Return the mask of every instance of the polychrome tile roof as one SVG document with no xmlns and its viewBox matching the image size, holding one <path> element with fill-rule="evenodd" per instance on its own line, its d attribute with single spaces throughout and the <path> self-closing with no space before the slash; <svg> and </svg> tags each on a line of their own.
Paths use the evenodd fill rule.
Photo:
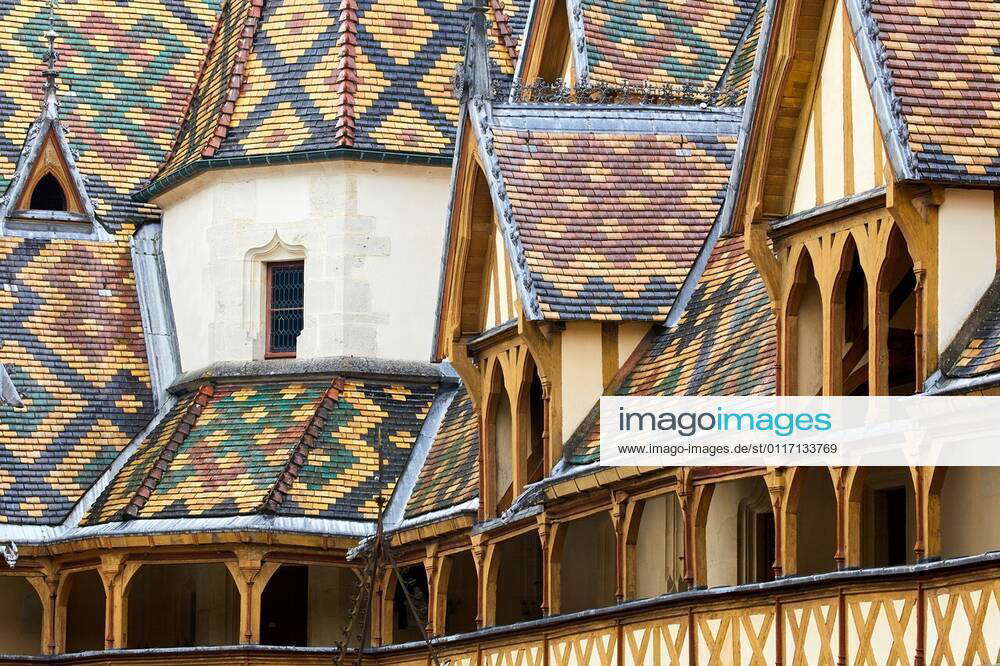
<svg viewBox="0 0 1000 666">
<path fill-rule="evenodd" d="M 947 376 L 957 378 L 967 378 L 1000 372 L 1000 299 L 992 288 L 983 298 L 981 319 L 972 332 L 949 368 L 945 368 Z"/>
<path fill-rule="evenodd" d="M 923 179 L 996 184 L 1000 178 L 1000 55 L 1000 3 L 981 0 L 872 0 L 870 12 L 878 28 L 878 39 L 885 50 L 885 66 L 890 74 L 894 92 L 901 103 L 901 114 L 909 133 L 909 146 L 916 160 L 916 176 Z"/>
<path fill-rule="evenodd" d="M 458 114 L 451 83 L 455 66 L 462 60 L 467 14 L 458 3 L 441 0 L 228 0 L 171 158 L 157 177 L 163 178 L 203 158 L 234 159 L 340 148 L 419 154 L 447 158 L 451 154 Z M 529 0 L 509 0 L 493 4 L 494 55 L 504 73 L 511 74 Z"/>
<path fill-rule="evenodd" d="M 642 82 L 660 86 L 673 84 L 715 87 L 722 80 L 748 26 L 758 0 L 659 0 L 655 2 L 640 0 L 581 0 L 590 81 L 598 83 Z"/>
<path fill-rule="evenodd" d="M 725 79 L 722 83 L 722 88 L 735 91 L 735 102 L 741 105 L 745 103 L 749 88 L 751 76 L 762 31 L 766 8 L 764 0 L 760 0 L 753 12 L 752 22 L 742 43 L 734 54 Z"/>
<path fill-rule="evenodd" d="M 768 395 L 774 392 L 776 350 L 773 321 L 766 289 L 752 262 L 743 250 L 743 239 L 738 237 L 720 241 L 714 249 L 689 303 L 677 325 L 656 335 L 618 389 L 618 395 Z M 599 428 L 596 420 L 590 420 L 590 427 L 577 433 L 580 439 L 569 447 L 569 460 L 577 465 L 595 461 L 599 454 Z"/>
<path fill-rule="evenodd" d="M 179 401 L 148 437 L 94 505 L 85 521 L 89 524 L 126 519 L 235 516 L 258 513 L 360 520 L 375 519 L 375 494 L 380 491 L 388 498 L 408 458 L 436 393 L 437 385 L 334 377 L 325 379 L 232 381 L 208 384 Z M 382 476 L 378 478 L 378 439 L 381 435 L 383 458 Z"/>
<path fill-rule="evenodd" d="M 124 234 L 113 243 L 0 237 L 0 356 L 24 402 L 22 410 L 0 405 L 0 522 L 31 524 L 60 523 L 76 502 L 152 416 L 152 394 L 129 246 Z"/>
<path fill-rule="evenodd" d="M 479 438 L 478 417 L 466 390 L 462 387 L 449 406 L 407 503 L 405 517 L 410 518 L 464 503 L 478 497 L 478 482 Z"/>
<path fill-rule="evenodd" d="M 493 138 L 501 175 L 512 208 L 525 265 L 542 319 L 648 320 L 665 317 L 722 203 L 725 194 L 736 138 L 728 135 L 635 134 L 583 131 L 534 131 L 493 128 Z"/>
<path fill-rule="evenodd" d="M 216 0 L 150 0 L 142 2 L 100 2 L 83 0 L 59 3 L 55 13 L 62 123 L 78 156 L 77 167 L 87 179 L 87 191 L 93 201 L 97 216 L 113 230 L 126 221 L 137 222 L 157 215 L 154 209 L 134 203 L 129 196 L 145 178 L 150 177 L 171 146 L 218 10 Z M 18 159 L 29 126 L 39 115 L 45 42 L 42 36 L 48 25 L 46 0 L 0 0 L 0 167 L 0 191 L 6 190 Z"/>
<path fill-rule="evenodd" d="M 419 384 L 364 382 L 348 380 L 330 420 L 307 458 L 280 511 L 281 515 L 293 515 L 362 520 L 374 520 L 378 514 L 374 496 L 381 491 L 387 500 L 406 464 L 436 394 L 436 385 Z M 379 480 L 378 447 L 379 437 L 382 443 L 383 469 Z"/>
</svg>

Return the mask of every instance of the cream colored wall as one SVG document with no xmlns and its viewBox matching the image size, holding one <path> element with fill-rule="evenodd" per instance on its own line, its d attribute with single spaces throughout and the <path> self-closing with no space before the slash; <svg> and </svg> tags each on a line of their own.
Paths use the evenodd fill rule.
<svg viewBox="0 0 1000 666">
<path fill-rule="evenodd" d="M 636 347 L 650 329 L 650 324 L 643 322 L 628 322 L 618 325 L 618 348 L 619 368 L 625 363 Z"/>
<path fill-rule="evenodd" d="M 565 613 L 608 606 L 615 603 L 616 579 L 615 536 L 610 517 L 606 511 L 568 522 L 561 560 L 561 611 Z"/>
<path fill-rule="evenodd" d="M 966 468 L 956 467 L 948 469 L 941 492 L 941 555 L 946 558 L 982 554 L 986 552 L 1000 550 L 1000 522 L 997 518 L 1000 513 L 1000 468 L 980 467 Z"/>
<path fill-rule="evenodd" d="M 357 578 L 347 567 L 309 565 L 308 570 L 308 646 L 333 646 L 343 638 L 342 632 L 346 622 L 351 600 L 357 586 Z"/>
<path fill-rule="evenodd" d="M 511 406 L 510 402 L 505 391 L 501 391 L 499 395 L 496 409 L 494 426 L 496 451 L 495 458 L 495 468 L 496 498 L 499 503 L 513 482 L 513 424 Z"/>
<path fill-rule="evenodd" d="M 0 621 L 0 654 L 39 654 L 41 646 L 42 607 L 36 591 L 22 576 L 0 575 L 0 607 L 2 614 Z"/>
<path fill-rule="evenodd" d="M 718 484 L 715 488 L 709 508 L 706 525 L 706 552 L 707 582 L 709 587 L 735 585 L 739 583 L 739 515 L 741 501 L 756 496 L 760 488 L 761 480 L 757 478 L 747 478 Z"/>
<path fill-rule="evenodd" d="M 567 437 L 571 434 L 591 409 L 603 392 L 602 349 L 601 323 L 585 322 L 568 322 L 561 338 L 562 406 L 562 433 Z"/>
<path fill-rule="evenodd" d="M 816 395 L 822 390 L 822 305 L 818 285 L 811 280 L 799 306 L 798 319 L 796 362 L 796 394 L 801 395 Z"/>
<path fill-rule="evenodd" d="M 683 538 L 683 521 L 676 495 L 667 494 L 645 500 L 635 547 L 636 598 L 647 598 L 677 590 L 677 584 L 682 574 Z"/>
<path fill-rule="evenodd" d="M 263 285 L 253 283 L 251 251 L 265 247 L 277 237 L 286 245 L 305 249 L 305 327 L 297 345 L 299 358 L 351 354 L 426 360 L 430 348 L 450 173 L 448 168 L 346 161 L 209 171 L 155 200 L 163 209 L 163 243 L 184 371 L 220 360 L 249 360 L 263 356 Z"/>
<path fill-rule="evenodd" d="M 516 318 L 519 306 L 519 301 L 512 271 L 502 234 L 498 230 L 494 233 L 492 262 L 487 287 L 486 309 L 483 330 L 487 330 Z"/>
<path fill-rule="evenodd" d="M 843 2 L 837 2 L 833 10 L 813 109 L 821 114 L 820 128 L 815 125 L 815 113 L 810 114 L 805 134 L 797 179 L 792 198 L 792 212 L 796 213 L 858 193 L 872 189 L 881 183 L 881 172 L 884 159 L 873 108 L 862 68 L 850 39 L 850 27 L 845 16 Z M 847 164 L 849 159 L 853 165 L 853 183 L 849 183 Z M 822 193 L 818 191 L 817 182 L 822 183 Z M 817 178 L 817 168 L 823 170 Z"/>
<path fill-rule="evenodd" d="M 970 190 L 948 189 L 939 210 L 939 276 L 938 337 L 939 351 L 943 351 L 952 341 L 995 275 L 997 263 L 996 248 L 996 229 L 993 192 L 986 190 Z"/>
</svg>

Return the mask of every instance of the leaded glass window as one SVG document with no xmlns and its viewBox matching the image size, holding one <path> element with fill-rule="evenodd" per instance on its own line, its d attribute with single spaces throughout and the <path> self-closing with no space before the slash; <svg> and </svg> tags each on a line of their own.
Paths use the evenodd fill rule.
<svg viewBox="0 0 1000 666">
<path fill-rule="evenodd" d="M 268 264 L 267 357 L 289 357 L 295 355 L 297 338 L 303 327 L 304 283 L 304 267 L 301 261 Z"/>
</svg>

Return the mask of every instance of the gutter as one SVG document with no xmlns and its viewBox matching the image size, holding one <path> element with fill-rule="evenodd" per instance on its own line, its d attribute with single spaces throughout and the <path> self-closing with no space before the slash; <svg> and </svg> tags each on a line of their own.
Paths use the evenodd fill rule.
<svg viewBox="0 0 1000 666">
<path fill-rule="evenodd" d="M 144 203 L 203 172 L 218 168 L 227 168 L 251 166 L 278 165 L 343 159 L 434 166 L 451 166 L 452 156 L 422 155 L 390 151 L 384 151 L 338 147 L 330 149 L 299 151 L 275 155 L 201 159 L 191 163 L 164 177 L 157 179 L 132 194 L 131 199 L 136 202 Z"/>
</svg>

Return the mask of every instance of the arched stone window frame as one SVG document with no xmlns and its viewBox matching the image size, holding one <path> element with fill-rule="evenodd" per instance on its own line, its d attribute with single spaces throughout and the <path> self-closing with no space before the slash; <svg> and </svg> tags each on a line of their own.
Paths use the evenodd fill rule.
<svg viewBox="0 0 1000 666">
<path fill-rule="evenodd" d="M 264 359 L 267 345 L 266 335 L 267 299 L 267 264 L 282 262 L 302 261 L 307 271 L 306 258 L 307 253 L 305 246 L 286 243 L 276 231 L 270 241 L 264 245 L 252 248 L 246 252 L 243 264 L 243 283 L 244 287 L 243 310 L 243 326 L 247 339 L 251 342 L 254 359 Z M 308 302 L 308 287 L 303 301 Z M 308 271 L 304 282 L 308 283 Z M 308 326 L 303 327 L 303 335 Z"/>
</svg>

